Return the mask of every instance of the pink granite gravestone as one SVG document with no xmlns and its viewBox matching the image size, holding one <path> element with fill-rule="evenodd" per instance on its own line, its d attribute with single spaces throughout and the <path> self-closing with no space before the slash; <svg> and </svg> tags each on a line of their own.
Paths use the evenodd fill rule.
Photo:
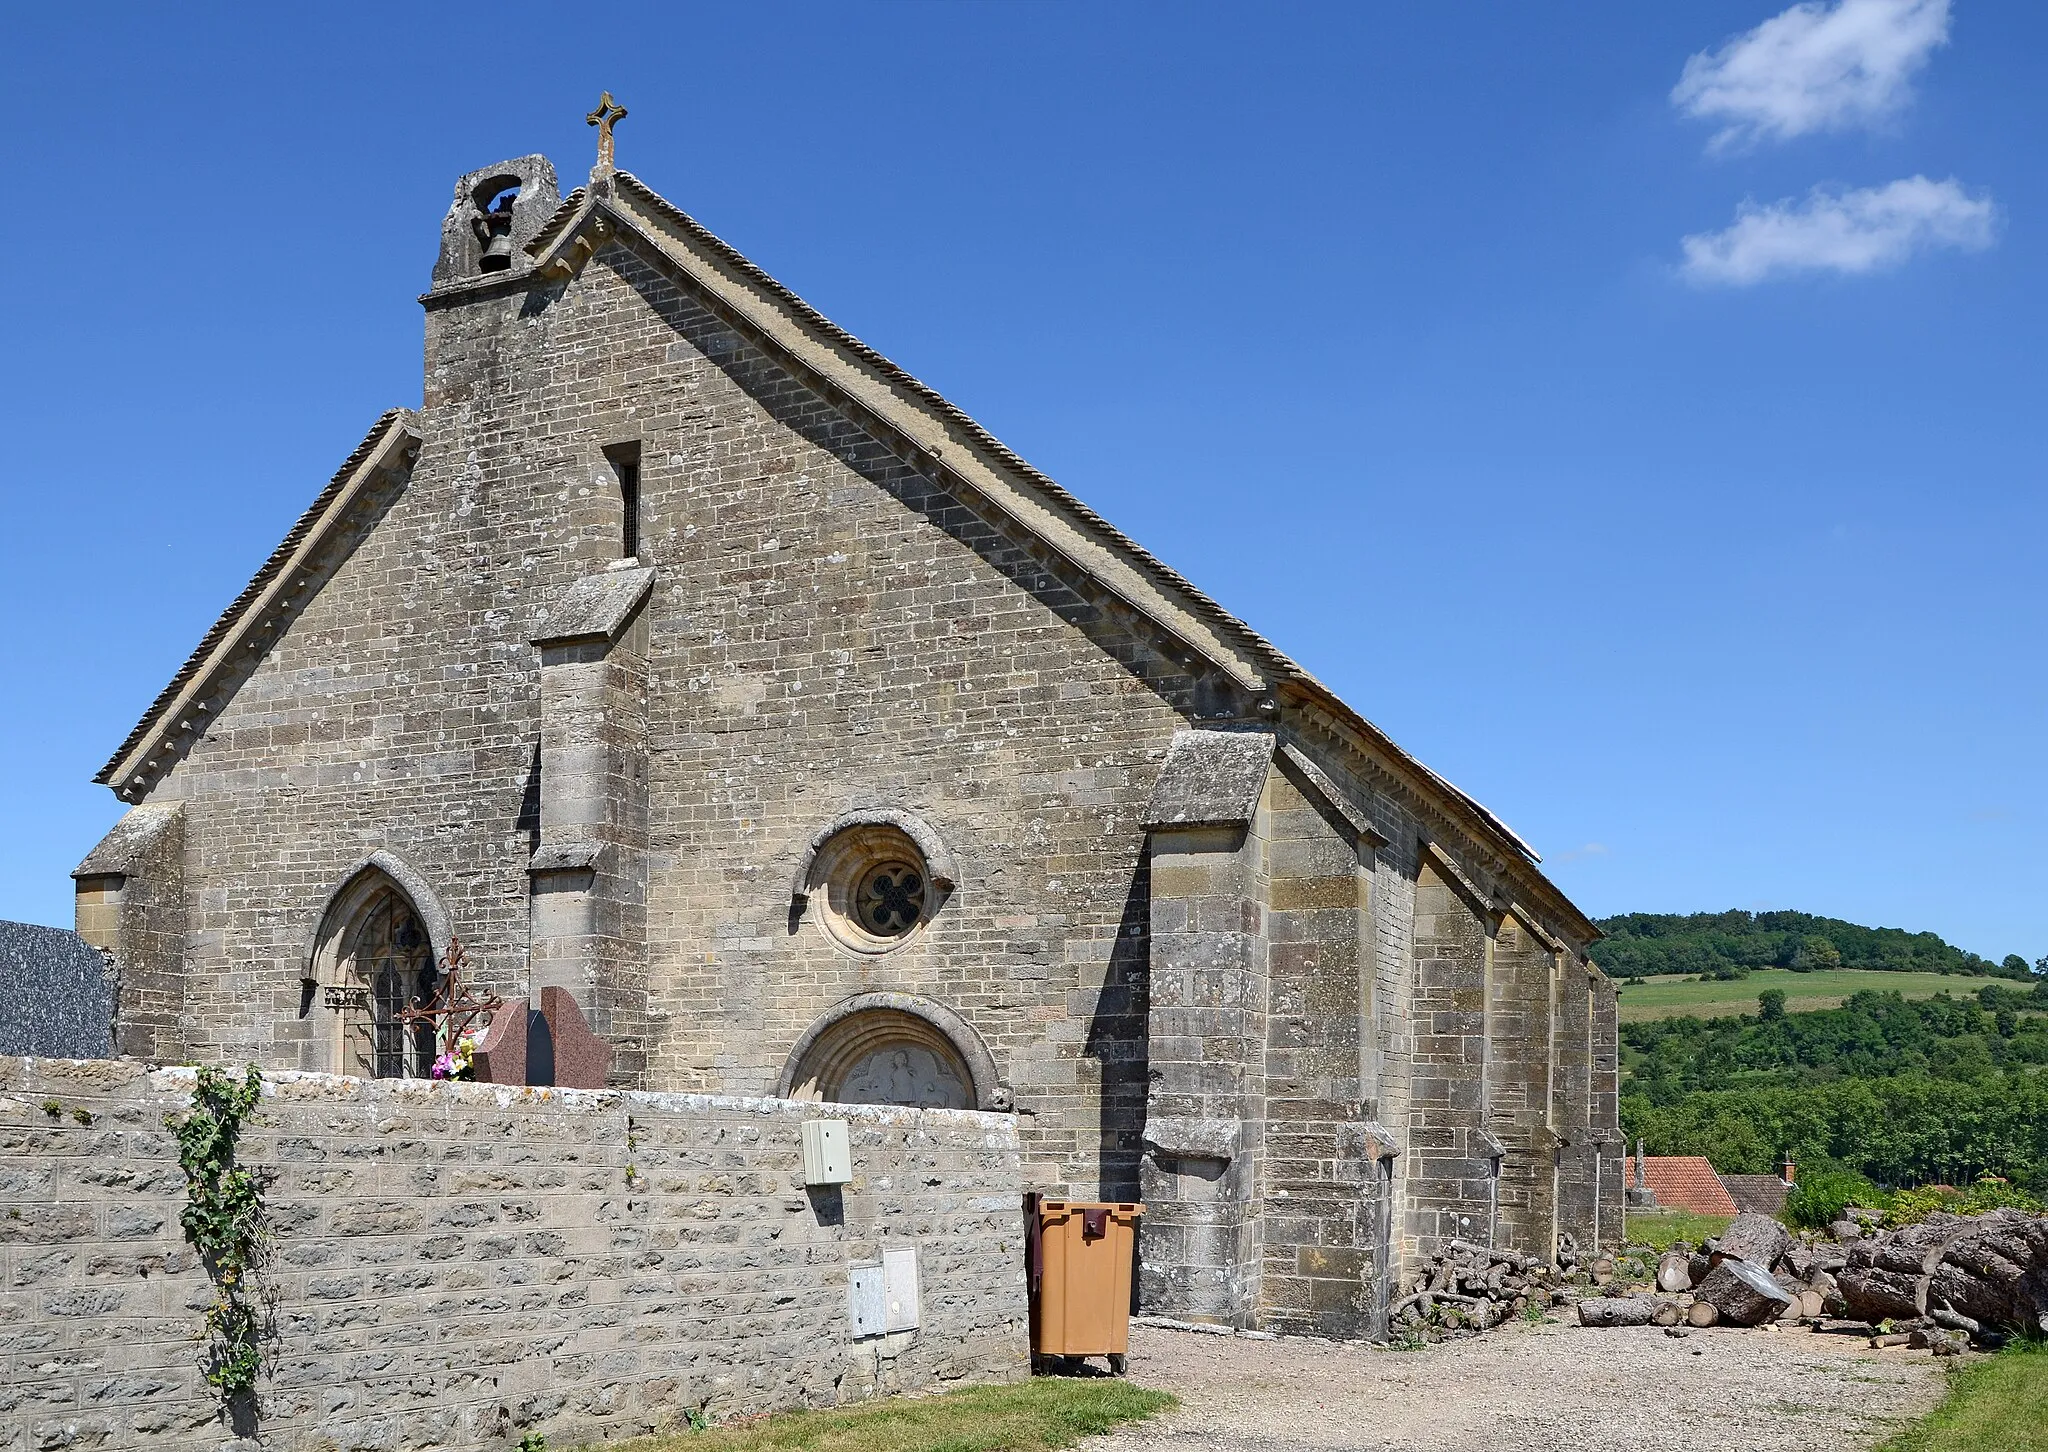
<svg viewBox="0 0 2048 1452">
<path fill-rule="evenodd" d="M 547 1024 L 553 1047 L 553 1084 L 559 1087 L 604 1089 L 612 1054 L 610 1045 L 592 1032 L 581 1010 L 567 989 L 552 986 L 541 989 L 540 1011 Z"/>
<path fill-rule="evenodd" d="M 528 1054 L 527 1050 L 529 1007 L 524 997 L 506 1001 L 492 1013 L 490 1022 L 474 1042 L 473 1069 L 476 1082 L 524 1086 L 527 1082 Z"/>
</svg>

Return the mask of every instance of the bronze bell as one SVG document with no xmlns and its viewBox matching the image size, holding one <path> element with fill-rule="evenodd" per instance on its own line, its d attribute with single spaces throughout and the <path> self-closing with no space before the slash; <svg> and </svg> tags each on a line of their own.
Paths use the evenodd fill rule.
<svg viewBox="0 0 2048 1452">
<path fill-rule="evenodd" d="M 482 247 L 478 270 L 485 272 L 508 270 L 512 264 L 512 212 L 508 205 L 501 210 L 496 209 L 473 218 L 472 227 Z"/>
</svg>

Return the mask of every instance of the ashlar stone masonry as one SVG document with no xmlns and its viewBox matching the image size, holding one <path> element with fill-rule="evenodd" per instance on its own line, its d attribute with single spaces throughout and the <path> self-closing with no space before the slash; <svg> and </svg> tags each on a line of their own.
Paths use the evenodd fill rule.
<svg viewBox="0 0 2048 1452">
<path fill-rule="evenodd" d="M 1596 933 L 1512 833 L 1253 632 L 913 377 L 836 327 L 634 176 L 604 163 L 565 198 L 541 156 L 487 166 L 457 182 L 428 292 L 423 407 L 381 417 L 116 752 L 101 777 L 133 810 L 78 871 L 80 930 L 118 964 L 121 1053 L 376 1077 L 420 1075 L 433 1053 L 399 1023 L 459 938 L 479 987 L 523 999 L 562 989 L 609 1046 L 616 1087 L 1014 1111 L 1033 1188 L 1146 1203 L 1140 1292 L 1147 1310 L 1219 1323 L 1357 1335 L 1380 1327 L 1393 1269 L 1452 1233 L 1546 1254 L 1558 1234 L 1611 1239 L 1621 1194 L 1612 992 L 1584 951 Z"/>
</svg>

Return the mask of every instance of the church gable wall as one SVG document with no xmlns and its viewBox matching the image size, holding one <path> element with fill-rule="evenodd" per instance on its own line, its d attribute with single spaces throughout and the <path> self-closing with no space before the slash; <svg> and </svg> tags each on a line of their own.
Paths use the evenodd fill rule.
<svg viewBox="0 0 2048 1452">
<path fill-rule="evenodd" d="M 617 556 L 620 518 L 607 446 L 638 445 L 641 557 L 658 571 L 647 609 L 647 1083 L 769 1093 L 793 1044 L 834 1002 L 878 988 L 930 997 L 963 1016 L 995 1056 L 1034 1130 L 1034 1179 L 1052 1189 L 1133 1188 L 1142 1114 L 1144 839 L 1138 812 L 1192 686 L 1188 670 L 1085 584 L 949 495 L 788 376 L 644 257 L 613 242 L 572 282 L 537 299 L 477 300 L 431 314 L 428 455 L 475 458 L 494 492 L 510 492 L 515 476 L 561 504 L 545 546 L 588 571 Z M 791 877 L 811 837 L 846 811 L 880 806 L 916 813 L 959 858 L 959 881 L 942 908 L 907 944 L 877 955 L 849 952 L 820 928 L 821 902 L 792 915 Z"/>
<path fill-rule="evenodd" d="M 1319 704 L 1257 702 L 1055 553 L 965 494 L 951 493 L 756 345 L 744 322 L 676 277 L 644 240 L 614 231 L 573 276 L 468 283 L 429 298 L 421 448 L 410 477 L 371 498 L 322 566 L 323 582 L 154 795 L 184 803 L 189 974 L 180 1029 L 193 1057 L 333 1068 L 332 1024 L 300 981 L 319 912 L 351 867 L 378 850 L 404 861 L 444 906 L 480 988 L 514 996 L 529 992 L 529 942 L 542 942 L 528 866 L 542 856 L 564 880 L 581 873 L 595 901 L 530 957 L 576 992 L 612 1046 L 615 1084 L 765 1095 L 786 1078 L 795 1049 L 838 1003 L 899 994 L 959 1017 L 961 1060 L 994 1065 L 995 1086 L 1021 1108 L 1027 1183 L 1057 1193 L 1132 1199 L 1139 1193 L 1151 1062 L 1154 855 L 1143 810 L 1174 730 L 1190 722 L 1257 727 L 1298 755 L 1274 769 L 1256 832 L 1260 863 L 1239 896 L 1270 927 L 1250 972 L 1242 1062 L 1208 1070 L 1245 1080 L 1230 1315 L 1241 1318 L 1263 1299 L 1299 1327 L 1354 1333 L 1390 1237 L 1411 1253 L 1419 1241 L 1482 1229 L 1492 1211 L 1486 1092 L 1488 1033 L 1543 1033 L 1534 980 L 1490 1004 L 1490 918 L 1421 861 L 1425 837 L 1494 894 L 1511 870 L 1425 780 L 1376 758 Z M 891 943 L 851 944 L 804 864 L 834 861 L 826 827 L 848 816 L 914 822 L 935 909 Z M 545 679 L 542 641 L 570 615 L 563 597 L 575 583 L 612 574 L 628 550 L 654 572 L 624 633 L 552 642 Z M 1510 1114 L 1539 1118 L 1545 1093 L 1567 1098 L 1535 1038 L 1501 1060 L 1518 1076 Z M 568 770 L 600 782 L 589 821 L 567 828 Z M 1548 1174 L 1523 1129 L 1505 1156 L 1516 1176 Z M 1543 1218 L 1533 1180 L 1507 1206 L 1518 1222 Z M 1571 1107 L 1590 1117 L 1593 1065 Z M 1613 1027 L 1581 1010 L 1581 1041 Z"/>
</svg>

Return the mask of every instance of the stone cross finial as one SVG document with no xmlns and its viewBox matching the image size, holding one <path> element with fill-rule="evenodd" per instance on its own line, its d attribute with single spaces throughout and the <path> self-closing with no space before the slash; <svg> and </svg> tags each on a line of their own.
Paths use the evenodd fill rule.
<svg viewBox="0 0 2048 1452">
<path fill-rule="evenodd" d="M 586 123 L 599 128 L 598 169 L 607 172 L 614 169 L 614 142 L 613 129 L 616 123 L 628 115 L 627 109 L 616 103 L 609 92 L 601 93 L 600 105 L 586 116 Z"/>
</svg>

